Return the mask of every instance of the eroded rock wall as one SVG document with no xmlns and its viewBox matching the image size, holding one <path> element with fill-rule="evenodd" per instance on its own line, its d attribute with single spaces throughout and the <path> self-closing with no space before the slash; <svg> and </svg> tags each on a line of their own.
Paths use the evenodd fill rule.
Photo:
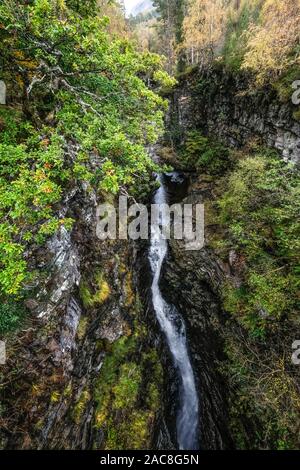
<svg viewBox="0 0 300 470">
<path fill-rule="evenodd" d="M 96 235 L 96 208 L 100 198 L 89 188 L 84 186 L 71 191 L 61 205 L 60 210 L 75 220 L 73 229 L 69 232 L 63 227 L 49 241 L 46 247 L 37 248 L 36 252 L 27 254 L 33 270 L 38 267 L 39 277 L 35 287 L 30 287 L 26 303 L 30 313 L 24 326 L 17 336 L 7 339 L 7 364 L 3 372 L 4 385 L 1 390 L 1 447 L 9 449 L 103 449 L 152 448 L 156 437 L 162 399 L 162 372 L 158 354 L 144 322 L 144 312 L 137 290 L 134 265 L 135 259 L 135 247 L 128 242 L 113 241 L 101 242 Z"/>
<path fill-rule="evenodd" d="M 196 70 L 180 79 L 177 89 L 171 99 L 170 126 L 175 134 L 181 138 L 190 129 L 199 129 L 210 135 L 215 136 L 227 145 L 234 147 L 240 147 L 246 145 L 250 139 L 257 138 L 264 145 L 277 149 L 285 160 L 296 163 L 300 163 L 300 122 L 294 118 L 297 108 L 292 102 L 292 96 L 293 90 L 291 85 L 290 99 L 282 102 L 274 88 L 268 87 L 260 89 L 254 89 L 248 76 L 241 74 L 234 74 L 220 66 L 216 66 L 207 71 L 201 72 Z"/>
</svg>

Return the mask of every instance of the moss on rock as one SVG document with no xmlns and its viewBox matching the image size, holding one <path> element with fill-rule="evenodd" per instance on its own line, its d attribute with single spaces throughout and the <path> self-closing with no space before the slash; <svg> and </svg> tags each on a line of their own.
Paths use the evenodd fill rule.
<svg viewBox="0 0 300 470">
<path fill-rule="evenodd" d="M 104 273 L 100 272 L 96 272 L 93 279 L 89 283 L 85 278 L 81 281 L 79 289 L 81 299 L 85 308 L 92 308 L 96 306 L 96 305 L 100 305 L 104 303 L 109 297 L 111 293 L 111 289 L 106 279 L 105 278 Z"/>
<path fill-rule="evenodd" d="M 104 430 L 105 438 L 104 446 L 106 450 L 138 449 L 149 448 L 151 437 L 152 425 L 159 409 L 160 397 L 160 391 L 162 383 L 162 370 L 158 355 L 155 349 L 147 348 L 144 352 L 140 352 L 141 343 L 144 339 L 144 329 L 135 326 L 135 332 L 129 336 L 121 338 L 113 344 L 105 359 L 98 379 L 95 384 L 94 391 L 94 398 L 97 404 L 94 422 L 95 429 Z"/>
<path fill-rule="evenodd" d="M 85 410 L 87 405 L 91 398 L 90 392 L 86 388 L 81 394 L 77 402 L 76 403 L 72 412 L 72 416 L 74 420 L 77 424 L 79 424 L 81 420 L 81 418 Z"/>
</svg>

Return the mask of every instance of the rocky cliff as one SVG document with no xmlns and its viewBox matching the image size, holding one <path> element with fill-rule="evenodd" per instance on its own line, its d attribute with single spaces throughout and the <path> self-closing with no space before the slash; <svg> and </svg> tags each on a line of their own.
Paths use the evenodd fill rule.
<svg viewBox="0 0 300 470">
<path fill-rule="evenodd" d="M 72 190 L 61 204 L 60 210 L 77 220 L 71 233 L 63 228 L 49 240 L 47 246 L 29 254 L 33 269 L 38 267 L 41 274 L 37 285 L 30 289 L 26 304 L 31 313 L 18 335 L 7 339 L 7 363 L 2 372 L 3 382 L 1 393 L 1 447 L 11 449 L 107 449 L 150 448 L 154 445 L 160 420 L 162 407 L 162 373 L 158 350 L 154 345 L 156 336 L 146 326 L 143 307 L 137 289 L 134 265 L 136 259 L 134 246 L 126 242 L 112 241 L 102 242 L 96 236 L 96 209 L 99 199 L 90 187 L 82 186 Z M 168 446 L 166 432 L 161 430 L 161 445 Z"/>
<path fill-rule="evenodd" d="M 218 138 L 226 144 L 233 147 L 240 147 L 246 145 L 250 139 L 256 138 L 262 144 L 279 150 L 285 160 L 300 163 L 300 124 L 296 114 L 297 108 L 292 102 L 292 96 L 293 90 L 291 85 L 284 103 L 274 88 L 268 87 L 258 89 L 253 87 L 250 77 L 241 73 L 235 74 L 220 66 L 216 65 L 212 68 L 202 72 L 196 70 L 181 77 L 177 89 L 173 95 L 170 119 L 175 138 L 182 137 L 187 130 L 196 128 Z"/>
<path fill-rule="evenodd" d="M 266 321 L 265 330 L 251 332 L 251 320 L 265 321 L 267 313 L 260 306 L 273 287 L 268 268 L 262 269 L 266 290 L 258 285 L 256 301 L 249 309 L 250 322 L 242 321 L 242 298 L 246 292 L 252 300 L 253 294 L 247 284 L 249 271 L 257 269 L 263 255 L 268 259 L 273 255 L 272 262 L 279 264 L 275 272 L 283 272 L 289 264 L 280 264 L 281 258 L 270 250 L 272 235 L 276 230 L 277 221 L 269 220 L 263 211 L 261 225 L 254 220 L 258 208 L 274 213 L 289 199 L 293 207 L 295 198 L 287 183 L 289 176 L 283 177 L 283 186 L 289 188 L 283 191 L 273 172 L 272 184 L 262 186 L 251 168 L 251 158 L 270 162 L 272 154 L 276 155 L 276 163 L 285 176 L 290 170 L 290 179 L 297 178 L 297 167 L 290 168 L 269 148 L 278 150 L 284 161 L 299 164 L 300 150 L 300 130 L 296 110 L 291 101 L 281 102 L 275 88 L 253 90 L 249 77 L 242 74 L 234 74 L 217 65 L 206 71 L 195 70 L 180 77 L 177 88 L 171 97 L 166 148 L 161 151 L 162 158 L 180 168 L 190 172 L 191 182 L 187 197 L 183 202 L 205 204 L 205 247 L 197 252 L 187 252 L 179 241 L 171 241 L 170 252 L 164 271 L 164 294 L 170 303 L 174 303 L 182 313 L 186 321 L 192 359 L 197 377 L 201 407 L 200 414 L 201 440 L 203 448 L 274 449 L 298 449 L 299 431 L 293 418 L 298 409 L 299 371 L 291 366 L 290 351 L 298 326 L 293 323 L 293 314 L 286 311 L 276 319 L 271 314 Z M 230 216 L 221 217 L 225 191 L 232 207 L 240 205 L 243 184 L 247 183 L 247 170 L 253 179 L 246 191 L 251 203 L 240 212 L 235 225 L 230 228 Z M 248 232 L 252 230 L 263 239 L 263 249 L 253 243 L 254 263 L 240 239 L 239 224 L 243 218 L 250 219 L 253 214 L 252 225 L 244 234 L 245 244 L 251 237 Z M 221 170 L 208 164 L 223 157 L 227 151 L 227 146 L 232 147 L 232 158 Z M 208 142 L 212 149 L 217 140 L 221 142 L 219 154 L 196 145 L 197 134 L 200 142 Z M 231 310 L 225 300 L 230 285 L 236 294 L 236 305 Z M 279 286 L 277 292 L 292 299 L 296 295 Z M 244 174 L 237 169 L 246 161 L 250 162 Z M 227 182 L 235 180 L 237 189 L 235 193 Z M 289 233 L 286 221 L 280 233 Z M 255 193 L 255 183 L 265 191 Z M 203 153 L 206 157 L 205 164 L 200 165 Z M 293 222 L 295 216 L 291 214 L 287 220 Z M 285 208 L 282 214 L 287 214 L 289 209 Z M 264 233 L 264 223 L 269 229 Z"/>
<path fill-rule="evenodd" d="M 220 366 L 225 359 L 224 350 L 224 338 L 223 333 L 225 328 L 226 316 L 222 310 L 220 298 L 220 289 L 226 276 L 226 267 L 208 246 L 207 241 L 203 249 L 195 251 L 187 251 L 183 240 L 171 240 L 167 259 L 163 271 L 161 283 L 163 294 L 168 303 L 175 306 L 184 318 L 186 325 L 189 349 L 196 378 L 199 400 L 199 445 L 202 450 L 229 449 L 234 447 L 229 427 L 227 393 L 228 395 L 228 385 L 220 372 Z M 193 178 L 185 178 L 189 183 L 183 196 L 182 189 L 174 184 L 169 183 L 169 196 L 172 203 L 178 202 L 179 198 L 182 204 L 203 204 L 212 197 L 211 192 L 212 185 L 205 182 L 204 178 L 197 179 Z"/>
</svg>

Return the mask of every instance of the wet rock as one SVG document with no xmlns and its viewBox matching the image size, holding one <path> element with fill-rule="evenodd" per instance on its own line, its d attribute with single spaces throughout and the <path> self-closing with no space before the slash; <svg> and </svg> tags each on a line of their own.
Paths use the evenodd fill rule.
<svg viewBox="0 0 300 470">
<path fill-rule="evenodd" d="M 218 289 L 222 275 L 219 264 L 214 259 L 213 255 L 205 248 L 198 252 L 188 252 L 183 249 L 178 249 L 177 244 L 172 243 L 170 255 L 165 265 L 163 287 L 164 294 L 169 301 L 175 305 L 185 318 L 187 329 L 187 335 L 198 386 L 200 403 L 200 448 L 205 449 L 224 449 L 233 447 L 228 426 L 226 395 L 226 386 L 218 371 L 218 364 L 223 358 L 223 347 L 222 330 L 224 326 L 224 321 L 218 296 Z"/>
<path fill-rule="evenodd" d="M 2 80 L 0 80 L 0 105 L 5 105 L 6 103 L 6 85 L 4 81 Z"/>
<path fill-rule="evenodd" d="M 228 421 L 226 391 L 227 386 L 219 372 L 219 365 L 224 358 L 223 347 L 223 332 L 225 321 L 225 316 L 220 307 L 220 290 L 226 276 L 222 264 L 208 247 L 194 251 L 186 251 L 184 241 L 171 240 L 167 259 L 163 268 L 161 287 L 164 296 L 168 303 L 175 305 L 178 310 L 184 318 L 186 325 L 188 342 L 199 395 L 199 420 L 200 432 L 199 445 L 201 449 L 227 449 L 233 447 Z M 196 185 L 192 184 L 188 195 L 181 203 L 203 203 L 209 188 L 205 187 L 203 192 L 201 184 Z M 202 184 L 206 185 L 205 178 Z"/>
<path fill-rule="evenodd" d="M 47 349 L 52 353 L 59 352 L 60 346 L 59 342 L 54 339 L 55 338 L 51 338 L 48 343 L 47 345 Z"/>
<path fill-rule="evenodd" d="M 29 299 L 25 300 L 24 304 L 26 307 L 27 308 L 32 311 L 36 310 L 38 308 L 39 304 L 35 299 Z"/>
<path fill-rule="evenodd" d="M 261 317 L 259 318 L 265 319 L 269 318 L 269 313 L 265 310 L 261 308 L 260 310 L 259 308 L 258 315 Z"/>
<path fill-rule="evenodd" d="M 6 413 L 10 423 L 11 433 L 3 437 L 0 431 L 0 439 L 5 448 L 68 449 L 89 449 L 102 446 L 104 436 L 101 430 L 94 431 L 95 407 L 93 388 L 99 377 L 106 353 L 104 340 L 114 344 L 122 335 L 130 333 L 129 326 L 125 329 L 131 310 L 135 309 L 134 303 L 127 307 L 124 301 L 122 285 L 124 281 L 120 266 L 120 258 L 128 273 L 131 269 L 131 262 L 128 244 L 101 243 L 96 236 L 96 216 L 97 195 L 87 187 L 70 191 L 60 208 L 60 216 L 72 217 L 75 221 L 73 229 L 70 233 L 62 226 L 57 234 L 50 239 L 46 247 L 38 249 L 37 264 L 32 268 L 43 267 L 43 273 L 34 287 L 37 297 L 31 296 L 26 305 L 34 312 L 32 328 L 20 338 L 19 348 L 12 360 L 15 366 L 24 371 L 18 382 L 18 389 L 12 383 L 12 389 L 5 390 L 6 402 Z M 100 299 L 93 305 L 84 307 L 79 288 L 81 278 L 92 279 L 91 287 L 99 287 L 93 285 L 95 273 L 102 271 L 112 287 L 108 298 Z M 77 333 L 82 317 L 85 323 L 83 336 Z M 86 400 L 80 404 L 81 394 L 86 392 Z M 79 411 L 75 412 L 76 399 L 80 403 Z M 26 443 L 24 437 L 25 433 L 31 438 Z M 18 413 L 15 409 L 16 400 L 18 401 Z M 70 147 L 70 159 L 74 153 Z M 26 430 L 19 433 L 18 429 Z"/>
<path fill-rule="evenodd" d="M 238 260 L 238 255 L 236 251 L 234 250 L 230 250 L 229 255 L 229 264 L 231 268 L 234 268 Z"/>
<path fill-rule="evenodd" d="M 73 368 L 72 353 L 76 343 L 75 339 L 81 313 L 81 309 L 75 299 L 71 297 L 67 307 L 66 314 L 64 320 L 61 334 L 60 339 L 60 350 L 63 362 L 65 367 L 71 372 Z"/>
<path fill-rule="evenodd" d="M 105 339 L 112 343 L 118 340 L 123 334 L 123 320 L 120 314 L 119 308 L 114 308 L 107 317 L 96 333 L 96 339 Z"/>
<path fill-rule="evenodd" d="M 38 300 L 46 300 L 41 302 L 38 308 L 38 318 L 46 318 L 56 311 L 57 306 L 64 304 L 64 308 L 66 307 L 70 293 L 74 287 L 79 285 L 80 279 L 80 259 L 78 250 L 71 240 L 71 233 L 62 226 L 59 231 L 48 243 L 48 249 L 52 256 L 50 267 L 52 272 L 49 277 L 48 282 L 38 295 Z"/>
</svg>

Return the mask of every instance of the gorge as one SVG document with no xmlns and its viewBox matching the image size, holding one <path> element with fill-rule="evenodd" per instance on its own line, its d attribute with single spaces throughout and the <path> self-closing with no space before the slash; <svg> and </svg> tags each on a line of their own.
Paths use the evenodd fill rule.
<svg viewBox="0 0 300 470">
<path fill-rule="evenodd" d="M 198 400 L 197 393 L 193 371 L 188 352 L 188 348 L 184 323 L 175 307 L 166 303 L 162 296 L 159 285 L 162 266 L 167 255 L 168 247 L 168 243 L 163 237 L 162 228 L 169 223 L 163 210 L 160 215 L 160 224 L 150 228 L 152 229 L 149 253 L 149 260 L 153 276 L 153 280 L 151 289 L 153 306 L 159 323 L 162 330 L 165 335 L 171 352 L 175 367 L 180 375 L 179 399 L 180 407 L 177 413 L 177 437 L 180 450 L 192 450 L 197 448 L 198 442 L 197 434 L 198 428 Z M 154 197 L 154 203 L 161 206 L 167 204 L 166 189 L 164 185 L 163 177 L 158 177 L 160 187 L 157 191 Z M 175 182 L 178 177 L 174 172 L 171 177 Z"/>
<path fill-rule="evenodd" d="M 0 339 L 6 350 L 6 362 L 0 365 L 0 448 L 4 450 L 93 450 L 113 456 L 114 451 L 147 450 L 171 452 L 225 450 L 294 450 L 300 448 L 299 412 L 300 368 L 292 362 L 292 346 L 299 337 L 300 142 L 299 105 L 293 98 L 299 77 L 299 32 L 300 4 L 298 0 L 154 0 L 153 6 L 128 19 L 121 3 L 103 0 L 80 2 L 69 0 L 7 0 L 0 5 L 0 83 L 6 95 L 0 102 Z M 145 209 L 150 239 L 124 236 L 120 199 L 147 209 L 153 204 L 205 206 L 205 243 L 201 249 L 187 250 L 184 236 L 166 240 L 161 231 L 169 219 L 163 209 L 155 224 Z M 99 210 L 114 207 L 116 236 L 99 237 Z"/>
</svg>

